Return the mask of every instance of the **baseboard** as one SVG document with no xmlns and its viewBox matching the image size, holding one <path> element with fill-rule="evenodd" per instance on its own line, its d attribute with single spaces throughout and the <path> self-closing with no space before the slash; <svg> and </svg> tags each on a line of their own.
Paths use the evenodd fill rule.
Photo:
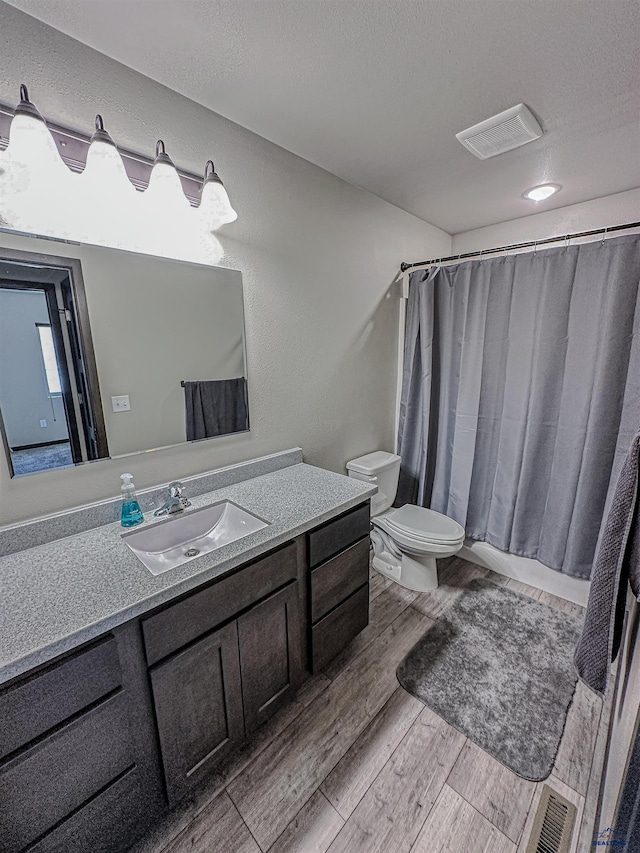
<svg viewBox="0 0 640 853">
<path fill-rule="evenodd" d="M 467 539 L 457 556 L 511 578 L 518 580 L 582 606 L 586 606 L 591 582 L 585 580 L 574 578 L 549 568 L 535 560 L 503 552 L 486 543 Z"/>
<path fill-rule="evenodd" d="M 69 437 L 58 440 L 48 441 L 38 443 L 22 445 L 20 446 L 10 447 L 11 452 L 18 452 L 20 451 L 34 449 L 51 446 L 65 444 L 69 444 Z"/>
</svg>

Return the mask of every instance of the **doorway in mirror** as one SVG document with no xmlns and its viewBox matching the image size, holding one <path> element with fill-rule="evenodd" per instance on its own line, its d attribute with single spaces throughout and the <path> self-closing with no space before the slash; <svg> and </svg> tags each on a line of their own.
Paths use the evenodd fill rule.
<svg viewBox="0 0 640 853">
<path fill-rule="evenodd" d="M 106 434 L 97 426 L 100 416 L 89 403 L 98 391 L 95 373 L 87 363 L 87 348 L 91 349 L 91 340 L 83 341 L 79 327 L 76 289 L 81 283 L 81 272 L 73 269 L 68 260 L 25 255 L 20 258 L 3 257 L 0 264 L 0 425 L 12 476 L 16 476 L 108 457 Z M 95 390 L 89 387 L 95 382 Z"/>
</svg>

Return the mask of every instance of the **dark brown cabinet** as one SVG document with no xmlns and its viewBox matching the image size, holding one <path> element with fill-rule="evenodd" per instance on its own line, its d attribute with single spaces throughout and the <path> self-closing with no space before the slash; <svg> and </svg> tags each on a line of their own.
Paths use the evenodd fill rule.
<svg viewBox="0 0 640 853">
<path fill-rule="evenodd" d="M 309 573 L 309 602 L 310 668 L 313 673 L 320 672 L 369 622 L 369 552 L 370 508 L 368 502 L 350 511 L 307 534 Z"/>
<path fill-rule="evenodd" d="M 171 806 L 189 793 L 202 779 L 220 765 L 234 746 L 269 717 L 295 692 L 302 679 L 299 568 L 295 544 L 288 544 L 235 573 L 188 596 L 145 619 L 143 629 L 148 661 L 164 658 L 150 668 L 150 674 L 168 799 Z"/>
<path fill-rule="evenodd" d="M 368 625 L 369 607 L 369 588 L 366 584 L 311 627 L 312 663 L 314 672 L 320 671 L 360 633 Z"/>
<path fill-rule="evenodd" d="M 290 698 L 300 683 L 302 671 L 301 660 L 299 599 L 298 584 L 292 583 L 254 607 L 238 619 L 238 628 L 244 714 L 246 731 L 251 732 L 272 715 L 285 702 Z"/>
<path fill-rule="evenodd" d="M 274 551 L 199 589 L 143 619 L 142 626 L 148 665 L 152 665 L 230 619 L 276 590 L 299 577 L 300 569 L 295 543 L 289 543 Z"/>
<path fill-rule="evenodd" d="M 311 571 L 311 622 L 315 623 L 344 601 L 354 592 L 369 582 L 369 537 L 367 536 L 343 552 Z"/>
<path fill-rule="evenodd" d="M 152 669 L 150 674 L 168 798 L 171 804 L 177 802 L 220 764 L 231 750 L 289 699 L 301 681 L 299 604 L 298 584 L 294 581 L 247 610 L 235 620 L 189 645 Z"/>
<path fill-rule="evenodd" d="M 307 533 L 309 566 L 313 568 L 347 548 L 362 538 L 369 536 L 371 526 L 370 517 L 370 503 L 367 502 Z"/>
<path fill-rule="evenodd" d="M 152 670 L 151 679 L 163 763 L 169 801 L 177 801 L 224 759 L 233 746 L 243 739 L 244 731 L 238 646 L 237 625 L 235 621 L 186 648 Z"/>
<path fill-rule="evenodd" d="M 0 692 L 0 849 L 5 853 L 84 853 L 126 849 L 160 813 L 163 807 L 161 777 L 154 746 L 155 738 L 151 708 L 144 686 L 144 665 L 139 625 L 132 622 L 85 649 L 43 669 Z"/>
</svg>

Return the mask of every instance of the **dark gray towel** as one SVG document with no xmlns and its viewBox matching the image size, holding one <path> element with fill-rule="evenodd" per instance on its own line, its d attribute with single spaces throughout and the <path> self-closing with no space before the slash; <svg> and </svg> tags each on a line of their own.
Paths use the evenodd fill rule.
<svg viewBox="0 0 640 853">
<path fill-rule="evenodd" d="M 223 435 L 248 429 L 248 416 L 246 386 L 246 379 L 242 377 L 226 380 L 196 381 L 185 381 L 186 432 L 188 441 Z"/>
<path fill-rule="evenodd" d="M 640 432 L 635 437 L 620 473 L 592 573 L 591 586 L 583 632 L 575 653 L 575 663 L 580 679 L 598 695 L 605 696 L 611 661 L 617 656 L 621 641 L 628 581 L 636 598 L 640 600 L 640 526 L 638 504 L 640 453 Z"/>
<path fill-rule="evenodd" d="M 635 739 L 632 743 L 619 799 L 617 812 L 614 825 L 616 834 L 612 836 L 611 840 L 616 840 L 620 848 L 624 848 L 624 853 L 640 853 L 640 731 L 636 729 Z"/>
</svg>

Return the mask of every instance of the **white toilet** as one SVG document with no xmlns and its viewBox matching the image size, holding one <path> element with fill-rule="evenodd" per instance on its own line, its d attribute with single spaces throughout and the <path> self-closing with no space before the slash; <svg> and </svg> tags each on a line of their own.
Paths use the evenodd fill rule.
<svg viewBox="0 0 640 853">
<path fill-rule="evenodd" d="M 451 556 L 458 552 L 464 543 L 465 533 L 464 528 L 451 518 L 432 510 L 409 504 L 397 509 L 391 509 L 397 490 L 400 469 L 401 457 L 384 451 L 376 451 L 348 462 L 346 466 L 350 477 L 378 485 L 378 493 L 372 497 L 372 522 L 374 526 L 371 535 L 374 552 L 372 565 L 375 570 L 406 588 L 418 591 L 428 591 L 438 587 L 436 559 Z"/>
</svg>

